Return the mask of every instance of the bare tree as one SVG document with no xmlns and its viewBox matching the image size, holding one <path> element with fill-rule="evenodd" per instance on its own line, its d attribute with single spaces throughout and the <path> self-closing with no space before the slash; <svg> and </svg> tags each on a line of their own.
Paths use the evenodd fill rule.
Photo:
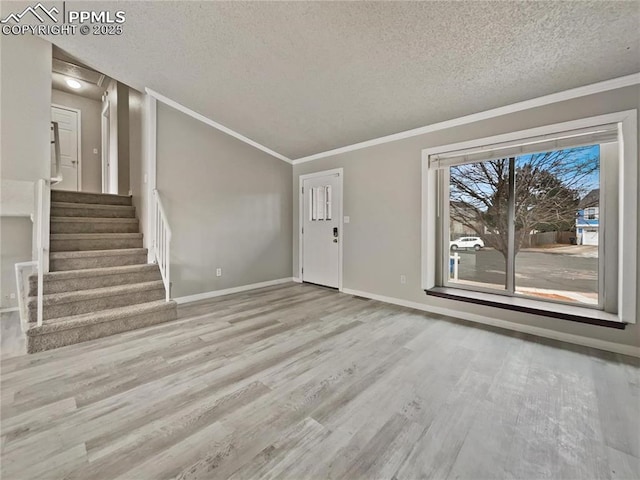
<svg viewBox="0 0 640 480">
<path fill-rule="evenodd" d="M 524 238 L 534 230 L 545 231 L 569 229 L 573 227 L 579 199 L 588 191 L 593 183 L 593 177 L 599 168 L 599 158 L 589 154 L 590 147 L 579 147 L 521 156 L 515 160 L 515 252 L 519 252 Z M 485 243 L 499 251 L 506 257 L 508 250 L 508 214 L 510 158 L 504 158 L 452 167 L 450 173 L 450 217 L 485 238 Z"/>
</svg>

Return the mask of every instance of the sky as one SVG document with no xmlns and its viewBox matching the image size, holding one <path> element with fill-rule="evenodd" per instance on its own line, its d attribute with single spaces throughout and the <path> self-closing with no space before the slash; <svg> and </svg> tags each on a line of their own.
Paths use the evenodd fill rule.
<svg viewBox="0 0 640 480">
<path fill-rule="evenodd" d="M 580 198 L 584 198 L 591 190 L 596 189 L 600 187 L 600 145 L 596 144 L 591 146 L 585 147 L 568 148 L 559 151 L 563 151 L 574 152 L 567 158 L 567 162 L 583 163 L 585 160 L 592 159 L 596 167 L 592 173 L 580 181 L 579 187 Z M 494 187 L 487 184 L 482 184 L 476 183 L 476 188 L 488 195 L 492 195 Z M 534 154 L 528 154 L 516 157 L 516 166 L 521 165 L 529 161 Z M 450 171 L 451 175 L 464 175 L 465 164 L 458 167 L 451 167 Z M 478 209 L 484 207 L 469 197 L 469 203 L 475 204 Z M 568 174 L 567 177 L 572 177 L 572 174 Z"/>
<path fill-rule="evenodd" d="M 587 148 L 583 147 L 576 148 L 576 153 L 573 159 L 575 161 L 582 162 L 589 158 L 593 158 L 595 163 L 597 161 L 598 167 L 590 176 L 585 178 L 583 184 L 582 184 L 584 191 L 580 196 L 585 196 L 590 191 L 594 189 L 600 188 L 600 144 L 588 146 Z M 533 155 L 525 155 L 516 157 L 516 165 L 520 162 L 526 162 Z M 569 148 L 564 151 L 570 151 L 575 149 Z"/>
</svg>

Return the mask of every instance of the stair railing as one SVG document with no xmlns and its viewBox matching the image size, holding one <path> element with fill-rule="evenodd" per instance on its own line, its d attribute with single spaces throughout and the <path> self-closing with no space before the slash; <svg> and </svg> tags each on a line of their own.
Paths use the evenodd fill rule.
<svg viewBox="0 0 640 480">
<path fill-rule="evenodd" d="M 27 301 L 29 286 L 25 287 L 25 280 L 29 277 L 25 274 L 25 270 L 29 269 L 31 274 L 35 269 L 37 273 L 37 326 L 43 326 L 43 308 L 44 274 L 49 272 L 49 261 L 51 186 L 63 181 L 61 165 L 60 140 L 58 122 L 51 121 L 51 130 L 53 137 L 51 143 L 54 147 L 54 168 L 50 180 L 42 179 L 35 182 L 34 201 L 34 212 L 32 219 L 35 229 L 35 261 L 15 263 L 15 270 L 19 311 L 22 330 L 27 332 L 29 320 L 29 310 Z"/>
<path fill-rule="evenodd" d="M 166 301 L 169 301 L 171 297 L 170 266 L 170 246 L 172 234 L 171 230 L 169 226 L 166 214 L 162 204 L 158 190 L 154 188 L 153 193 L 153 205 L 152 209 L 154 221 L 153 249 L 155 260 L 159 267 L 165 288 L 166 296 Z"/>
<path fill-rule="evenodd" d="M 26 301 L 28 296 L 28 287 L 25 288 L 25 271 L 28 267 L 33 274 L 34 267 L 37 273 L 37 326 L 43 326 L 43 308 L 44 274 L 49 272 L 50 197 L 51 193 L 50 181 L 40 178 L 35 184 L 34 214 L 32 218 L 35 229 L 35 260 L 28 262 L 15 263 L 15 269 L 19 309 L 21 324 L 23 331 L 28 330 L 29 314 L 29 309 Z"/>
<path fill-rule="evenodd" d="M 44 179 L 41 179 L 36 182 L 36 206 L 35 210 L 36 214 L 35 224 L 36 228 L 36 256 L 38 276 L 37 287 L 37 325 L 42 327 L 43 319 L 43 280 L 44 274 L 49 272 L 50 214 L 50 203 L 51 191 L 50 182 Z"/>
<path fill-rule="evenodd" d="M 22 332 L 25 333 L 28 329 L 29 316 L 26 299 L 27 299 L 29 287 L 25 282 L 32 273 L 37 272 L 37 261 L 30 261 L 28 262 L 15 263 L 15 272 L 17 285 L 18 307 Z M 28 273 L 26 276 L 24 271 L 28 269 Z"/>
</svg>

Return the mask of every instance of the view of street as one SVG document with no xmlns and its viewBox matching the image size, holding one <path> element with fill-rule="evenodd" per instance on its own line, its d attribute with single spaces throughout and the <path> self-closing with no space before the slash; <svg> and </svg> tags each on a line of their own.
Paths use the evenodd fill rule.
<svg viewBox="0 0 640 480">
<path fill-rule="evenodd" d="M 597 303 L 598 281 L 598 269 L 597 246 L 566 246 L 542 249 L 522 249 L 516 257 L 515 269 L 516 275 L 516 289 L 525 293 L 535 294 L 537 289 L 558 294 L 558 300 L 569 300 L 587 303 Z M 491 288 L 499 288 L 505 284 L 505 261 L 502 253 L 490 248 L 485 248 L 479 251 L 469 250 L 459 250 L 458 280 L 467 283 L 482 284 Z M 580 295 L 571 295 L 572 291 Z"/>
</svg>

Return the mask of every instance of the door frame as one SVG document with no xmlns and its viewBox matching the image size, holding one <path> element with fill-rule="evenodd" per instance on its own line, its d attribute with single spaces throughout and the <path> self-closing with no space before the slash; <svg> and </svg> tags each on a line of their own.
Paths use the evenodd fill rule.
<svg viewBox="0 0 640 480">
<path fill-rule="evenodd" d="M 81 140 L 82 136 L 81 119 L 82 111 L 79 109 L 58 104 L 52 103 L 51 106 L 57 108 L 73 112 L 77 114 L 76 118 L 77 120 L 77 149 L 78 153 L 77 174 L 77 190 L 75 191 L 82 192 L 82 152 L 81 148 L 82 144 Z"/>
<path fill-rule="evenodd" d="M 343 262 L 344 228 L 344 190 L 343 186 L 344 180 L 344 169 L 341 167 L 312 173 L 299 175 L 299 181 L 298 194 L 299 202 L 298 248 L 299 252 L 298 269 L 298 278 L 303 282 L 303 276 L 302 272 L 303 266 L 303 257 L 304 241 L 302 231 L 304 224 L 304 196 L 302 191 L 305 180 L 312 178 L 338 174 L 338 187 L 340 191 L 340 205 L 338 213 L 339 219 L 339 228 L 342 233 L 339 235 L 338 276 L 338 291 L 343 292 Z"/>
<path fill-rule="evenodd" d="M 108 193 L 110 186 L 109 160 L 110 138 L 110 111 L 109 113 L 110 103 L 107 99 L 102 105 L 101 112 L 101 158 L 102 188 L 102 193 Z"/>
</svg>

